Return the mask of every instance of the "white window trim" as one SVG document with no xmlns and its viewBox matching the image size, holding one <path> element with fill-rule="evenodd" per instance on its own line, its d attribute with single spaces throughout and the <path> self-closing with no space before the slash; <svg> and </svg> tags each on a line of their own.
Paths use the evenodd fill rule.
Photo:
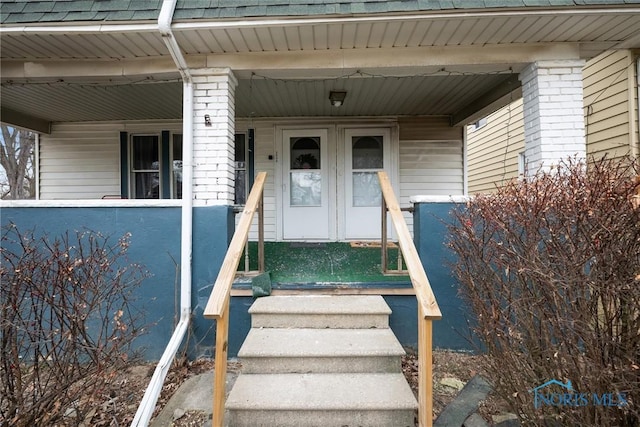
<svg viewBox="0 0 640 427">
<path fill-rule="evenodd" d="M 527 170 L 526 156 L 524 151 L 518 153 L 518 174 L 521 178 L 527 175 L 527 173 L 526 168 Z"/>
</svg>

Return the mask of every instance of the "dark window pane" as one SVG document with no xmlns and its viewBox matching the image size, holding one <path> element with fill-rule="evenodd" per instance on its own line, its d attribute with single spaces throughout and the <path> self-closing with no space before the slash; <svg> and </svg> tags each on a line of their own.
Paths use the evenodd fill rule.
<svg viewBox="0 0 640 427">
<path fill-rule="evenodd" d="M 159 199 L 159 173 L 155 172 L 139 172 L 134 174 L 135 180 L 135 194 L 137 199 Z"/>
<path fill-rule="evenodd" d="M 234 203 L 241 205 L 246 203 L 247 191 L 247 170 L 246 159 L 247 155 L 246 138 L 246 134 L 235 134 L 235 192 Z"/>
<path fill-rule="evenodd" d="M 235 204 L 246 204 L 246 170 L 235 170 L 235 196 L 234 200 Z"/>
<path fill-rule="evenodd" d="M 158 170 L 159 166 L 159 143 L 158 136 L 149 136 L 133 135 L 133 170 Z"/>
<path fill-rule="evenodd" d="M 183 164 L 182 166 L 183 154 L 183 140 L 181 134 L 173 134 L 172 160 L 173 192 L 173 197 L 177 199 L 182 199 L 182 172 Z"/>
<path fill-rule="evenodd" d="M 235 134 L 235 162 L 245 162 L 246 156 L 246 139 L 244 134 Z"/>
<path fill-rule="evenodd" d="M 295 137 L 290 139 L 291 153 L 291 169 L 321 169 L 320 160 L 320 137 Z"/>
</svg>

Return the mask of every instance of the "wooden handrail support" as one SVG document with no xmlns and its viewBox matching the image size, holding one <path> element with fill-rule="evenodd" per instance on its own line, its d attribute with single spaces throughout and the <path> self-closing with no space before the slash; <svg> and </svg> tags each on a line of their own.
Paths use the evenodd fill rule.
<svg viewBox="0 0 640 427">
<path fill-rule="evenodd" d="M 441 319 L 441 313 L 422 264 L 420 260 L 414 243 L 386 172 L 379 171 L 378 176 L 383 197 L 382 246 L 386 250 L 386 211 L 388 210 L 393 225 L 398 237 L 398 243 L 406 264 L 410 279 L 415 290 L 418 308 L 418 394 L 419 406 L 418 413 L 419 427 L 431 427 L 433 423 L 433 384 L 432 361 L 432 321 Z"/>
<path fill-rule="evenodd" d="M 263 242 L 263 215 L 262 210 L 264 185 L 266 177 L 266 172 L 261 172 L 257 175 L 238 224 L 230 243 L 204 312 L 204 318 L 216 319 L 216 342 L 215 351 L 213 413 L 212 426 L 217 427 L 222 427 L 224 420 L 225 389 L 227 366 L 229 312 L 230 291 L 241 259 L 255 212 L 259 212 L 259 247 Z"/>
</svg>

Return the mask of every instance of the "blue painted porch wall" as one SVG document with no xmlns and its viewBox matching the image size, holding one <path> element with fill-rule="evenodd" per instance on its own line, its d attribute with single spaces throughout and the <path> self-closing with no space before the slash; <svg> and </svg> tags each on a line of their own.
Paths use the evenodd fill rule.
<svg viewBox="0 0 640 427">
<path fill-rule="evenodd" d="M 144 281 L 138 291 L 136 306 L 145 311 L 147 323 L 151 324 L 146 334 L 137 341 L 136 345 L 145 348 L 144 357 L 149 360 L 159 359 L 173 331 L 175 320 L 178 316 L 179 282 L 180 245 L 181 209 L 177 207 L 44 207 L 5 208 L 1 211 L 0 222 L 2 226 L 15 222 L 20 230 L 36 229 L 38 233 L 47 233 L 51 239 L 70 231 L 89 229 L 112 237 L 114 243 L 128 231 L 132 234 L 127 257 L 130 262 L 143 264 L 153 276 Z M 234 228 L 232 208 L 224 206 L 194 208 L 193 277 L 192 294 L 193 320 L 189 346 L 192 353 L 207 354 L 215 341 L 213 333 L 215 322 L 201 316 L 213 283 L 217 275 Z"/>
<path fill-rule="evenodd" d="M 179 282 L 176 277 L 180 256 L 180 243 L 181 213 L 179 207 L 92 207 L 72 208 L 31 207 L 27 208 L 2 208 L 0 219 L 2 226 L 12 222 L 22 230 L 35 228 L 53 237 L 71 231 L 87 228 L 113 237 L 114 241 L 128 231 L 132 233 L 128 257 L 130 261 L 145 265 L 153 276 L 143 282 L 139 290 L 139 305 L 146 313 L 146 321 L 153 324 L 137 344 L 145 348 L 145 358 L 152 360 L 159 359 L 173 331 L 175 319 L 178 315 Z M 445 222 L 454 204 L 416 204 L 414 215 L 414 233 L 416 245 L 443 314 L 443 319 L 434 323 L 434 347 L 463 350 L 472 349 L 467 340 L 466 314 L 448 265 L 453 258 L 444 245 L 446 234 Z M 191 357 L 212 356 L 215 339 L 215 322 L 202 315 L 234 229 L 233 213 L 231 207 L 215 206 L 194 208 L 194 217 L 192 305 L 193 309 L 192 328 L 189 338 L 189 353 Z M 384 296 L 392 311 L 390 325 L 404 346 L 417 347 L 417 313 L 415 296 Z M 247 311 L 254 299 L 249 297 L 234 297 L 231 301 L 229 356 L 235 356 L 250 327 L 250 318 Z"/>
<path fill-rule="evenodd" d="M 451 265 L 455 260 L 455 256 L 445 245 L 447 238 L 447 225 L 453 221 L 449 213 L 458 205 L 454 203 L 416 203 L 414 213 L 414 240 L 421 260 L 442 313 L 442 319 L 433 322 L 433 341 L 434 347 L 456 350 L 473 350 L 474 346 L 469 341 L 470 334 L 467 322 L 470 318 L 462 300 L 458 295 L 458 285 L 451 272 Z"/>
</svg>

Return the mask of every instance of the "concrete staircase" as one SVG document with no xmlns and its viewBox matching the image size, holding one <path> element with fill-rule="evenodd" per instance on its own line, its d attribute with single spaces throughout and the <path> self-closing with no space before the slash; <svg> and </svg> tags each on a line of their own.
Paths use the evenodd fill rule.
<svg viewBox="0 0 640 427">
<path fill-rule="evenodd" d="M 252 327 L 238 355 L 243 367 L 226 402 L 228 426 L 299 426 L 391 426 L 395 427 L 414 426 L 415 411 L 418 405 L 401 371 L 401 356 L 405 353 L 388 325 L 389 308 L 381 296 L 281 296 L 258 298 L 249 311 L 252 316 Z"/>
</svg>

